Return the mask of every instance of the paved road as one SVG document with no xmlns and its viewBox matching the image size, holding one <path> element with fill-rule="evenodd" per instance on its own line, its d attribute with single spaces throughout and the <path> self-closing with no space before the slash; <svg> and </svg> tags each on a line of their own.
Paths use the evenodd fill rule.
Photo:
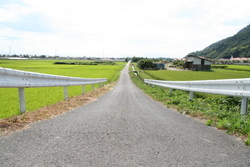
<svg viewBox="0 0 250 167">
<path fill-rule="evenodd" d="M 213 128 L 179 114 L 150 99 L 132 84 L 127 73 L 127 68 L 125 68 L 117 85 L 114 89 L 97 100 L 93 102 L 50 120 L 42 121 L 31 126 L 31 128 L 5 136 L 0 138 L 0 166 L 22 166 L 26 167 L 31 166 L 70 166 L 117 167 L 166 167 L 170 166 L 177 167 L 199 167 L 212 166 L 217 167 L 221 166 L 226 167 L 250 167 L 250 149 L 240 142 L 235 138 Z"/>
</svg>

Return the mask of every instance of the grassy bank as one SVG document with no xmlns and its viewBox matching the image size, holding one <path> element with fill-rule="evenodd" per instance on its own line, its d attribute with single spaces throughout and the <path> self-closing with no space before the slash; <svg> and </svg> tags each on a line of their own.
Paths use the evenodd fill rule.
<svg viewBox="0 0 250 167">
<path fill-rule="evenodd" d="M 155 100 L 159 101 L 163 104 L 170 108 L 174 108 L 182 114 L 187 114 L 199 118 L 206 119 L 206 124 L 210 126 L 214 126 L 220 129 L 226 130 L 227 133 L 235 135 L 240 137 L 245 140 L 246 145 L 250 145 L 250 114 L 242 116 L 240 113 L 240 98 L 198 93 L 194 93 L 194 98 L 191 102 L 189 99 L 189 92 L 178 90 L 176 90 L 172 93 L 170 93 L 169 89 L 156 86 L 152 87 L 145 84 L 137 77 L 130 70 L 130 76 L 133 82 L 147 94 L 151 96 Z M 199 77 L 201 77 L 200 72 L 177 71 L 162 71 L 146 71 L 145 74 L 141 73 L 141 77 L 146 76 L 150 77 L 152 79 L 161 79 L 170 80 L 170 78 L 177 80 L 176 78 L 179 78 L 179 80 L 190 80 L 190 75 L 198 74 L 195 76 L 193 76 L 193 80 L 198 80 Z M 209 79 L 222 79 L 220 75 L 216 75 L 216 72 L 220 74 L 221 73 L 227 73 L 219 70 L 215 72 L 202 72 L 203 74 L 215 74 L 213 78 L 211 75 Z M 247 74 L 243 74 L 239 78 L 243 77 Z M 250 73 L 248 71 L 248 77 Z M 224 77 L 223 79 L 229 79 Z M 207 79 L 207 77 L 205 78 L 202 79 Z"/>
</svg>

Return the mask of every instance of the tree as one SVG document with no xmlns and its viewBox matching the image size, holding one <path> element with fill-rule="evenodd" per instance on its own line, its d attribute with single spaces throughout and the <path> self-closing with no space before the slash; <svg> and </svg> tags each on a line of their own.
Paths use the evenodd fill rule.
<svg viewBox="0 0 250 167">
<path fill-rule="evenodd" d="M 46 55 L 41 55 L 40 58 L 46 58 Z"/>
<path fill-rule="evenodd" d="M 137 62 L 142 59 L 143 59 L 143 57 L 139 58 L 141 57 L 135 57 L 135 55 L 132 59 L 132 62 Z"/>
<path fill-rule="evenodd" d="M 150 60 L 146 59 L 142 59 L 138 61 L 138 67 L 141 69 L 154 68 L 157 66 Z"/>
<path fill-rule="evenodd" d="M 173 62 L 173 65 L 178 66 L 183 66 L 184 62 L 185 61 L 177 60 Z"/>
</svg>

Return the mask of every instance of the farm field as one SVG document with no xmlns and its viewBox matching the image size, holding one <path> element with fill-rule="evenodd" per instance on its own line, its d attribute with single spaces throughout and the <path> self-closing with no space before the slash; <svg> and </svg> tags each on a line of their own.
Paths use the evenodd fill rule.
<svg viewBox="0 0 250 167">
<path fill-rule="evenodd" d="M 42 73 L 75 77 L 90 78 L 107 78 L 109 83 L 115 81 L 119 78 L 120 71 L 124 68 L 125 62 L 120 62 L 115 65 L 58 65 L 52 64 L 58 60 L 0 60 L 0 67 L 15 69 L 34 72 Z M 54 104 L 64 99 L 63 91 L 63 87 L 46 87 L 42 88 L 26 88 L 25 91 L 26 103 L 27 111 L 32 111 L 40 108 L 44 106 Z M 0 107 L 0 119 L 10 117 L 19 114 L 18 88 L 0 88 L 0 100 L 1 98 Z M 80 95 L 82 91 L 82 86 L 71 86 L 67 88 L 69 97 Z M 92 85 L 88 85 L 84 87 L 86 92 L 92 90 Z M 99 85 L 95 85 L 96 88 Z M 65 60 L 70 61 L 71 60 Z"/>
<path fill-rule="evenodd" d="M 220 69 L 216 69 L 211 72 L 195 71 L 172 71 L 168 70 L 154 71 L 147 70 L 143 72 L 146 74 L 151 77 L 147 77 L 146 79 L 152 79 L 152 78 L 161 80 L 180 81 L 202 80 L 224 79 L 244 78 L 250 78 L 250 72 L 246 71 L 228 70 Z"/>
<path fill-rule="evenodd" d="M 230 70 L 234 70 L 245 71 L 249 71 L 250 73 L 250 66 L 236 65 L 227 65 L 227 68 L 225 69 Z"/>
</svg>

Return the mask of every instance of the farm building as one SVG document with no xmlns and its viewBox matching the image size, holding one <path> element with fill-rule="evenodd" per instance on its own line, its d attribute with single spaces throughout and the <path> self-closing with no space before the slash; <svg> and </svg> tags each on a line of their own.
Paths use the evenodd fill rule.
<svg viewBox="0 0 250 167">
<path fill-rule="evenodd" d="M 199 57 L 191 55 L 188 55 L 187 58 L 186 62 L 183 65 L 185 69 L 196 71 L 210 71 L 211 69 L 212 60 L 204 58 L 205 57 Z"/>
</svg>

